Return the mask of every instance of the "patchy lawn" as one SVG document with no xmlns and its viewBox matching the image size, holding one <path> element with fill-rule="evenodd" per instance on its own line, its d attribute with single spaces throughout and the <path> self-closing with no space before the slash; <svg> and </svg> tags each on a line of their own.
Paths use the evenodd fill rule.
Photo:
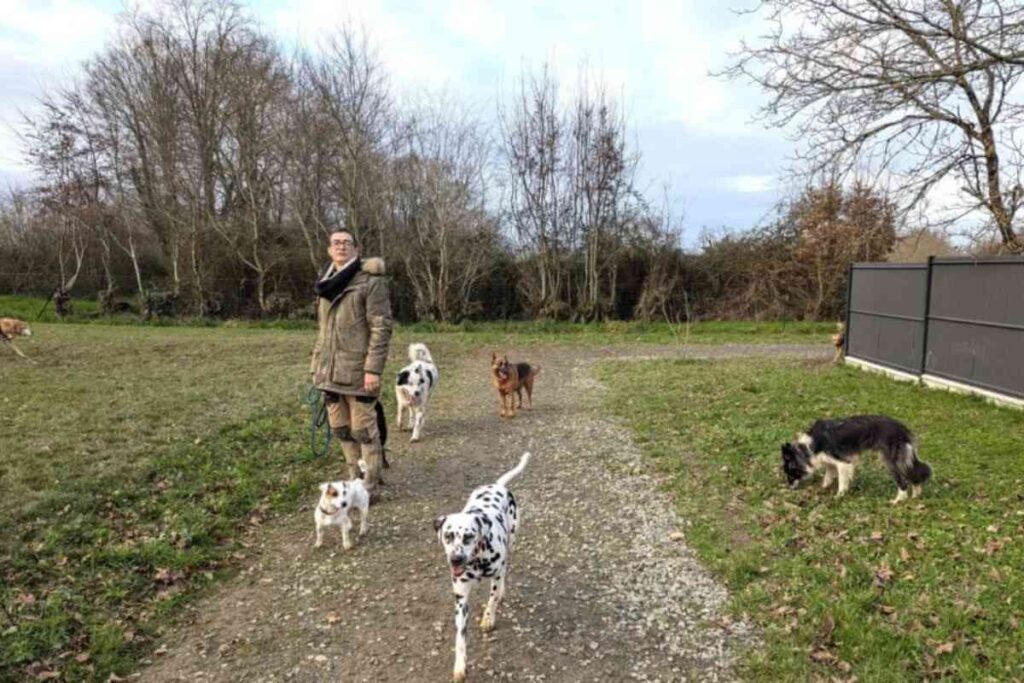
<svg viewBox="0 0 1024 683">
<path fill-rule="evenodd" d="M 34 366 L 13 356 L 0 358 L 5 385 L 0 402 L 0 600 L 0 681 L 60 671 L 64 680 L 103 679 L 110 673 L 129 673 L 162 621 L 175 613 L 177 605 L 217 579 L 245 551 L 246 537 L 276 511 L 295 509 L 323 475 L 325 463 L 314 458 L 307 447 L 307 415 L 302 399 L 313 332 L 241 329 L 158 328 L 41 324 L 22 348 L 39 363 Z M 450 357 L 459 352 L 438 340 L 438 352 Z"/>
<path fill-rule="evenodd" d="M 858 371 L 816 362 L 760 359 L 756 361 L 658 361 L 600 366 L 599 376 L 611 387 L 607 407 L 630 422 L 647 453 L 669 477 L 680 512 L 690 523 L 686 538 L 731 587 L 736 613 L 748 613 L 763 627 L 765 648 L 751 655 L 744 672 L 752 680 L 821 680 L 900 681 L 945 678 L 952 680 L 1024 680 L 1024 412 L 989 405 L 980 399 L 924 389 Z M 872 455 L 863 461 L 849 496 L 839 502 L 819 488 L 820 478 L 795 491 L 786 488 L 780 469 L 779 445 L 818 417 L 884 412 L 906 422 L 918 435 L 923 459 L 936 471 L 922 498 L 895 508 L 889 503 L 896 489 L 884 466 Z"/>
<path fill-rule="evenodd" d="M 828 322 L 779 321 L 706 321 L 689 324 L 649 323 L 614 321 L 603 323 L 575 323 L 552 321 L 466 321 L 458 324 L 438 323 L 419 323 L 401 326 L 401 330 L 410 335 L 433 337 L 471 346 L 499 344 L 516 345 L 543 343 L 603 345 L 616 345 L 628 343 L 682 344 L 720 344 L 731 343 L 754 344 L 827 344 L 836 324 Z M 313 320 L 269 319 L 263 320 L 229 319 L 158 318 L 147 322 L 132 314 L 99 315 L 95 300 L 73 299 L 74 312 L 63 323 L 163 327 L 170 326 L 310 330 L 316 328 Z M 0 295 L 0 316 L 15 316 L 33 323 L 44 308 L 45 298 Z M 41 322 L 58 322 L 52 302 L 43 311 Z"/>
<path fill-rule="evenodd" d="M 300 330 L 258 328 L 250 323 L 212 327 L 151 327 L 131 325 L 39 323 L 20 347 L 38 363 L 34 366 L 10 354 L 0 355 L 4 389 L 0 397 L 0 614 L 0 680 L 60 672 L 64 680 L 91 680 L 134 671 L 139 657 L 152 650 L 152 637 L 191 599 L 232 570 L 254 534 L 274 513 L 298 510 L 325 469 L 307 447 L 307 416 L 302 400 L 313 336 L 311 324 Z M 798 323 L 709 323 L 680 327 L 621 324 L 597 325 L 472 323 L 460 326 L 422 325 L 398 329 L 386 378 L 406 362 L 404 349 L 410 340 L 426 341 L 443 366 L 481 347 L 498 351 L 541 343 L 560 344 L 791 342 L 827 343 L 829 325 Z M 43 301 L 0 296 L 0 315 L 19 315 L 32 320 Z"/>
</svg>

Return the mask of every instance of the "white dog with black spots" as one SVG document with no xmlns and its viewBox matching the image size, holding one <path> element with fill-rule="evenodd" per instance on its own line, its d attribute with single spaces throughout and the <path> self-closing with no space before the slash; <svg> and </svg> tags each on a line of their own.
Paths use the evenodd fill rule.
<svg viewBox="0 0 1024 683">
<path fill-rule="evenodd" d="M 455 601 L 455 621 L 456 635 L 453 680 L 457 683 L 465 680 L 467 619 L 469 611 L 468 599 L 473 586 L 487 577 L 491 579 L 490 596 L 480 624 L 483 631 L 488 632 L 494 628 L 497 610 L 505 592 L 505 582 L 511 552 L 519 519 L 517 502 L 506 484 L 524 470 L 531 456 L 528 452 L 523 454 L 518 465 L 500 477 L 496 483 L 474 489 L 461 512 L 437 517 L 435 521 L 435 529 L 449 565 Z"/>
<path fill-rule="evenodd" d="M 408 414 L 408 423 L 412 431 L 411 441 L 416 443 L 420 440 L 427 405 L 432 391 L 436 386 L 439 379 L 439 372 L 426 345 L 421 343 L 414 343 L 409 346 L 408 352 L 410 363 L 399 371 L 396 382 L 397 421 L 399 430 L 405 428 L 403 418 Z"/>
</svg>

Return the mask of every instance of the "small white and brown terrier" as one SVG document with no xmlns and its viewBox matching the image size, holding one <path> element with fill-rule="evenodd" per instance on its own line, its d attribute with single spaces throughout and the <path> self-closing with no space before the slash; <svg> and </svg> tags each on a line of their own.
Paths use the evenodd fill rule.
<svg viewBox="0 0 1024 683">
<path fill-rule="evenodd" d="M 456 638 L 453 680 L 457 683 L 465 680 L 467 619 L 469 611 L 468 600 L 472 586 L 486 578 L 490 578 L 490 596 L 480 626 L 485 633 L 494 629 L 497 609 L 505 594 L 505 580 L 519 519 L 517 502 L 506 484 L 523 471 L 530 458 L 528 452 L 523 454 L 518 465 L 501 476 L 496 483 L 474 489 L 461 512 L 437 517 L 434 526 L 448 562 L 455 599 L 455 616 Z"/>
<path fill-rule="evenodd" d="M 399 430 L 405 428 L 403 418 L 408 414 L 408 423 L 412 430 L 411 442 L 416 442 L 420 440 L 425 417 L 426 408 L 432 391 L 436 386 L 439 378 L 438 370 L 426 345 L 421 343 L 414 343 L 409 346 L 408 352 L 410 363 L 399 371 L 396 380 L 397 421 Z"/>
<path fill-rule="evenodd" d="M 352 526 L 351 514 L 354 509 L 360 510 L 360 521 L 359 536 L 366 535 L 368 528 L 369 495 L 361 479 L 356 479 L 349 481 L 326 482 L 320 485 L 321 496 L 314 514 L 316 529 L 315 547 L 320 548 L 323 542 L 323 530 L 330 526 L 341 526 L 343 547 L 347 550 L 353 548 L 350 533 Z"/>
</svg>

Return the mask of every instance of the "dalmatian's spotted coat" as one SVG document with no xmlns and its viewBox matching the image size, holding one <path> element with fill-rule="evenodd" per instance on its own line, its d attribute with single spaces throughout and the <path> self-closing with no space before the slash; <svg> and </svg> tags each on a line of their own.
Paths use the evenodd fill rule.
<svg viewBox="0 0 1024 683">
<path fill-rule="evenodd" d="M 457 683 L 465 680 L 466 634 L 469 609 L 468 601 L 472 586 L 486 578 L 491 579 L 490 596 L 481 621 L 481 629 L 485 632 L 492 630 L 495 624 L 497 608 L 503 598 L 510 556 L 518 523 L 518 506 L 514 497 L 507 487 L 508 482 L 522 472 L 531 456 L 527 451 L 516 467 L 500 477 L 496 483 L 474 489 L 461 513 L 439 516 L 435 521 L 435 529 L 449 565 L 455 601 L 455 615 L 456 637 L 453 679 Z"/>
</svg>

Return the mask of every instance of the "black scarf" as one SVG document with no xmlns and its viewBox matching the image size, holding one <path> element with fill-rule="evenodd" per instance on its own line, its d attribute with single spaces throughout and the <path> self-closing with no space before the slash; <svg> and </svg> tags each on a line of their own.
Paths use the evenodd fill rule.
<svg viewBox="0 0 1024 683">
<path fill-rule="evenodd" d="M 314 286 L 315 293 L 320 297 L 333 302 L 346 288 L 356 273 L 360 271 L 361 267 L 361 260 L 358 257 L 349 264 L 326 280 L 322 279 L 334 264 L 328 264 L 322 272 Z"/>
</svg>

